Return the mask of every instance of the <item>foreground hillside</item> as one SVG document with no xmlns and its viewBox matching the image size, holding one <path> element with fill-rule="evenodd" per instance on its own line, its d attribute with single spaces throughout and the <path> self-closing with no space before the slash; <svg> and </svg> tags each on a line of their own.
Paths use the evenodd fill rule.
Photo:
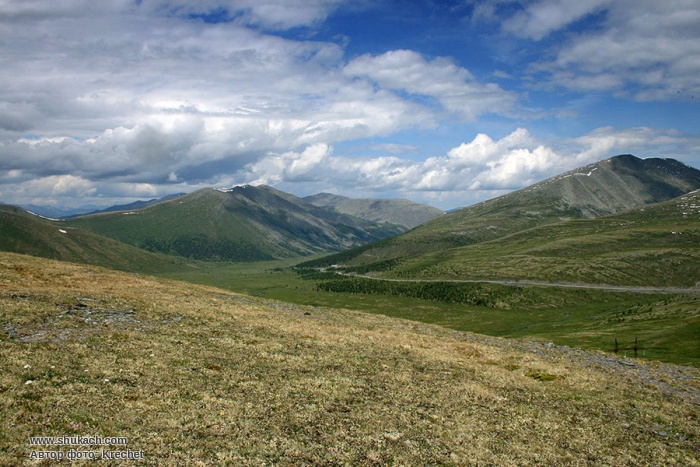
<svg viewBox="0 0 700 467">
<path fill-rule="evenodd" d="M 290 305 L 233 294 L 220 290 L 1 252 L 0 269 L 0 465 L 29 464 L 32 451 L 69 451 L 45 445 L 30 446 L 30 437 L 89 436 L 122 438 L 117 446 L 85 445 L 77 449 L 97 453 L 131 450 L 146 465 L 469 465 L 697 465 L 700 446 L 700 373 L 695 369 L 636 361 L 549 345 L 496 339 L 362 313 Z"/>
</svg>

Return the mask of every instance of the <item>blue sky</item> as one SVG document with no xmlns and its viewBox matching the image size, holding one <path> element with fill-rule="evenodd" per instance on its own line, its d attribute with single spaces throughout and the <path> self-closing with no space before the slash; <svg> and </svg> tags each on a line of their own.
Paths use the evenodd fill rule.
<svg viewBox="0 0 700 467">
<path fill-rule="evenodd" d="M 671 157 L 700 168 L 700 4 L 695 0 L 406 0 L 209 0 L 118 0 L 102 2 L 83 0 L 3 0 L 0 9 L 0 201 L 15 204 L 37 204 L 67 207 L 116 204 L 204 188 L 264 183 L 300 196 L 326 191 L 353 197 L 403 197 L 449 210 L 506 193 L 572 168 L 625 152 L 644 157 Z"/>
</svg>

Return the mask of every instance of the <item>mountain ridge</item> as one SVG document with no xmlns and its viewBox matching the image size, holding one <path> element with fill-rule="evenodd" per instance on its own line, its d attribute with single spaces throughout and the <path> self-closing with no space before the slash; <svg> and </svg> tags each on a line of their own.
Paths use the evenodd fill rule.
<svg viewBox="0 0 700 467">
<path fill-rule="evenodd" d="M 272 260 L 345 249 L 404 232 L 408 228 L 387 221 L 380 212 L 368 217 L 367 212 L 350 215 L 328 207 L 314 205 L 300 198 L 265 185 L 254 186 L 247 185 L 223 189 L 206 188 L 184 195 L 176 194 L 157 199 L 114 206 L 78 216 L 56 219 L 23 210 L 22 215 L 35 221 L 53 222 L 59 229 L 78 229 L 156 253 L 172 254 L 193 259 L 245 261 Z M 27 226 L 22 235 L 25 239 L 31 230 L 46 239 L 40 225 Z M 47 243 L 42 250 L 50 257 L 56 257 L 56 253 Z M 90 244 L 97 242 L 99 237 L 92 237 Z M 54 245 L 61 250 L 63 245 Z"/>
<path fill-rule="evenodd" d="M 329 193 L 320 193 L 302 198 L 302 199 L 315 205 L 330 208 L 342 213 L 359 217 L 378 222 L 387 222 L 404 226 L 408 229 L 414 228 L 444 213 L 443 211 L 428 205 L 416 203 L 406 199 L 378 199 L 374 198 L 356 199 Z"/>
<path fill-rule="evenodd" d="M 580 283 L 585 280 L 598 284 L 627 286 L 680 287 L 694 287 L 697 291 L 700 283 L 700 217 L 700 190 L 695 190 L 680 197 L 611 215 L 540 226 L 518 232 L 489 241 L 425 255 L 414 260 L 407 260 L 391 269 L 389 276 L 393 277 L 481 279 Z"/>
<path fill-rule="evenodd" d="M 30 212 L 47 218 L 56 219 L 63 219 L 106 212 L 130 210 L 138 209 L 179 197 L 186 193 L 177 193 L 158 198 L 154 198 L 146 200 L 138 200 L 131 203 L 110 206 L 101 208 L 91 205 L 68 209 L 52 206 L 29 204 L 21 204 L 17 206 Z"/>
<path fill-rule="evenodd" d="M 305 202 L 297 197 L 266 186 L 253 186 L 247 185 L 225 189 L 206 188 L 181 197 L 129 212 L 100 213 L 61 221 L 68 225 L 81 228 L 148 250 L 199 259 L 213 259 L 237 261 L 271 260 L 344 249 L 400 233 L 403 229 L 394 225 L 382 225 L 323 209 Z"/>
<path fill-rule="evenodd" d="M 176 194 L 167 195 L 160 198 L 154 198 L 147 200 L 140 200 L 125 204 L 109 206 L 109 207 L 81 214 L 76 214 L 64 217 L 66 218 L 103 213 L 111 212 L 135 210 L 141 209 L 152 205 L 176 199 L 185 195 L 187 193 L 174 193 Z"/>
<path fill-rule="evenodd" d="M 178 259 L 148 252 L 112 239 L 79 229 L 53 224 L 41 216 L 11 205 L 0 205 L 0 250 L 76 263 L 95 265 L 123 271 L 138 272 L 157 272 L 183 268 L 184 263 Z"/>
<path fill-rule="evenodd" d="M 532 228 L 578 219 L 591 219 L 672 199 L 700 187 L 700 171 L 672 159 L 640 159 L 631 155 L 620 155 L 580 167 L 508 194 L 448 213 L 432 220 L 404 234 L 321 259 L 318 263 L 324 265 L 343 263 L 351 266 L 386 265 L 406 257 L 434 253 L 489 241 Z"/>
</svg>

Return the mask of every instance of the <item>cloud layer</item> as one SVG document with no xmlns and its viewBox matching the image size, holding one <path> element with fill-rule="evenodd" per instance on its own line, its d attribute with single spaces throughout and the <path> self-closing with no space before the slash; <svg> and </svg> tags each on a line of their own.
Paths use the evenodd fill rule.
<svg viewBox="0 0 700 467">
<path fill-rule="evenodd" d="M 447 53 L 426 52 L 398 47 L 347 54 L 348 37 L 322 33 L 335 13 L 358 7 L 372 14 L 377 5 L 339 0 L 156 0 L 95 2 L 86 0 L 0 0 L 0 200 L 9 203 L 104 204 L 200 188 L 248 183 L 269 183 L 309 194 L 314 190 L 410 197 L 427 201 L 441 197 L 443 206 L 465 196 L 465 203 L 519 187 L 578 164 L 622 152 L 641 151 L 640 155 L 698 154 L 697 137 L 667 129 L 610 127 L 606 123 L 580 137 L 536 138 L 527 128 L 531 93 L 560 89 L 603 92 L 635 100 L 682 100 L 700 92 L 697 76 L 700 72 L 700 7 L 693 0 L 633 0 L 527 1 L 516 11 L 501 8 L 514 2 L 481 2 L 471 12 L 473 21 L 497 21 L 494 33 L 528 47 L 533 44 L 543 53 L 522 71 L 476 72 Z M 438 140 L 448 132 L 468 127 L 453 148 L 436 153 L 415 142 L 392 141 L 393 135 L 420 132 Z M 357 139 L 381 153 L 349 157 L 336 147 Z M 499 123 L 493 133 L 482 121 Z"/>
<path fill-rule="evenodd" d="M 491 83 L 479 83 L 468 71 L 441 57 L 430 61 L 413 51 L 396 51 L 373 57 L 368 55 L 346 62 L 342 48 L 334 43 L 286 39 L 248 26 L 255 25 L 275 29 L 310 25 L 324 19 L 340 1 L 225 1 L 201 3 L 149 0 L 136 5 L 130 2 L 11 2 L 0 17 L 7 52 L 2 56 L 7 72 L 0 74 L 0 103 L 1 169 L 27 181 L 45 177 L 44 185 L 64 174 L 93 182 L 168 184 L 173 182 L 210 183 L 272 153 L 314 145 L 384 135 L 406 128 L 433 127 L 443 113 L 473 119 L 496 107 L 511 108 L 516 97 Z M 427 105 L 401 95 L 405 91 L 435 101 Z M 214 24 L 198 19 L 209 15 Z M 389 76 L 392 69 L 404 77 Z"/>
<path fill-rule="evenodd" d="M 616 95 L 646 101 L 673 99 L 687 100 L 700 95 L 700 26 L 700 3 L 694 0 L 582 0 L 574 2 L 563 0 L 539 0 L 531 3 L 522 11 L 506 19 L 501 27 L 504 31 L 515 36 L 539 41 L 558 32 L 568 32 L 564 39 L 550 49 L 555 58 L 532 65 L 531 70 L 539 72 L 537 76 L 548 84 L 558 85 L 574 91 L 613 91 Z M 578 21 L 592 21 L 595 26 L 581 32 L 571 33 L 566 29 Z"/>
<path fill-rule="evenodd" d="M 360 194 L 368 196 L 389 192 L 405 197 L 442 206 L 462 206 L 516 189 L 568 170 L 629 150 L 642 155 L 649 147 L 666 148 L 674 157 L 673 151 L 697 151 L 700 147 L 700 138 L 667 131 L 639 128 L 620 130 L 610 127 L 603 127 L 581 137 L 557 140 L 550 142 L 537 140 L 525 129 L 519 128 L 497 141 L 485 134 L 479 134 L 473 140 L 452 149 L 446 154 L 427 158 L 423 161 L 413 161 L 392 156 L 352 159 L 333 156 L 333 147 L 323 144 L 312 145 L 301 152 L 288 152 L 267 157 L 244 167 L 235 177 L 256 184 L 273 184 L 298 190 L 300 184 L 306 193 L 325 191 Z"/>
</svg>

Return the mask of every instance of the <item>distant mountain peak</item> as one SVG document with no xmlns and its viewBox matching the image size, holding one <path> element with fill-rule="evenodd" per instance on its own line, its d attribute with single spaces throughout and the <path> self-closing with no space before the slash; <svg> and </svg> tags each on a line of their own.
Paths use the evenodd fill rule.
<svg viewBox="0 0 700 467">
<path fill-rule="evenodd" d="M 440 210 L 431 206 L 413 202 L 406 199 L 384 199 L 376 198 L 354 199 L 329 193 L 319 193 L 302 199 L 317 206 L 333 209 L 339 212 L 377 222 L 386 222 L 404 226 L 409 229 L 416 227 L 444 213 Z"/>
<path fill-rule="evenodd" d="M 491 205 L 514 201 L 526 205 L 536 198 L 550 199 L 550 211 L 567 211 L 566 215 L 583 218 L 593 218 L 667 200 L 684 194 L 700 185 L 700 171 L 671 158 L 652 158 L 642 159 L 630 154 L 622 154 L 568 171 L 525 188 L 486 202 Z"/>
<path fill-rule="evenodd" d="M 375 245 L 369 245 L 343 254 L 344 261 L 353 265 L 364 265 L 411 258 L 490 241 L 535 228 L 552 225 L 574 219 L 590 219 L 633 210 L 673 199 L 700 188 L 700 171 L 673 159 L 651 158 L 645 160 L 629 154 L 622 154 L 568 171 L 535 184 L 499 197 L 457 210 L 438 217 L 406 233 Z M 331 256 L 323 260 L 332 263 L 338 259 Z"/>
</svg>

